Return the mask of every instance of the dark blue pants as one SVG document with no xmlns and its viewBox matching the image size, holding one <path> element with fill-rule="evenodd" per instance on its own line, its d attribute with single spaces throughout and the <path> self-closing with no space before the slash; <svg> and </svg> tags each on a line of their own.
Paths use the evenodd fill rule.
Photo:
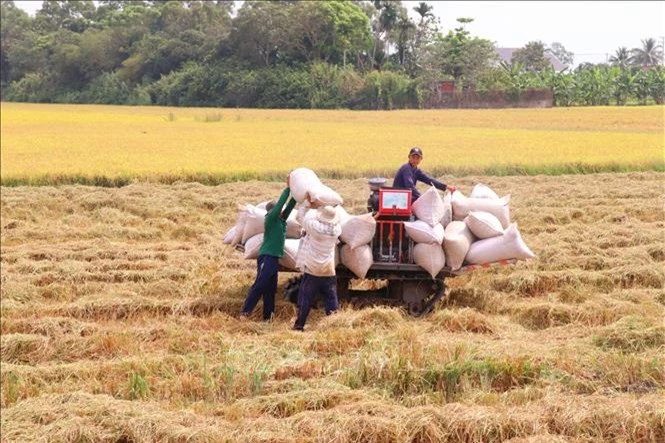
<svg viewBox="0 0 665 443">
<path fill-rule="evenodd" d="M 263 297 L 263 320 L 270 320 L 275 310 L 275 294 L 277 289 L 278 277 L 278 258 L 270 255 L 260 255 L 257 259 L 257 275 L 254 283 L 250 289 L 243 306 L 242 312 L 247 315 L 251 314 L 261 297 Z"/>
<path fill-rule="evenodd" d="M 305 273 L 302 279 L 299 287 L 298 300 L 299 307 L 298 314 L 294 327 L 297 329 L 303 329 L 311 308 L 311 306 L 318 292 L 324 296 L 325 304 L 325 312 L 328 316 L 339 308 L 339 306 L 336 288 L 336 276 L 320 277 Z"/>
</svg>

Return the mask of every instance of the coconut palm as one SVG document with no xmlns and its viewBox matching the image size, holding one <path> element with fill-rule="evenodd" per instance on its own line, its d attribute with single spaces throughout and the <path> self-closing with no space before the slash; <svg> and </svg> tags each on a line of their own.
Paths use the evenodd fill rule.
<svg viewBox="0 0 665 443">
<path fill-rule="evenodd" d="M 663 61 L 663 47 L 653 38 L 643 39 L 642 42 L 643 48 L 634 48 L 632 51 L 635 62 L 644 67 L 651 67 L 656 66 Z"/>
<path fill-rule="evenodd" d="M 433 11 L 434 7 L 424 2 L 420 2 L 417 6 L 412 8 L 420 17 L 420 23 L 422 24 L 425 20 L 429 19 L 434 18 Z"/>
<path fill-rule="evenodd" d="M 633 61 L 633 58 L 630 51 L 625 47 L 619 47 L 616 51 L 614 56 L 610 57 L 609 61 L 613 66 L 617 66 L 621 68 L 621 69 L 625 69 L 629 67 Z"/>
</svg>

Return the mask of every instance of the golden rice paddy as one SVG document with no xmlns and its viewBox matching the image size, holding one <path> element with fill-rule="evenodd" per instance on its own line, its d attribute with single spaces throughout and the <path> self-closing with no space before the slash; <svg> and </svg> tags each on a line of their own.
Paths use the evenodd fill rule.
<svg viewBox="0 0 665 443">
<path fill-rule="evenodd" d="M 355 178 L 372 174 L 389 175 L 405 158 L 409 148 L 417 144 L 425 150 L 424 168 L 436 174 L 488 173 L 493 175 L 617 171 L 665 170 L 664 106 L 487 110 L 411 110 L 384 112 L 334 110 L 330 111 L 139 107 L 1 103 L 1 178 L 4 185 L 76 183 L 127 183 L 137 179 L 171 183 L 178 180 L 196 180 L 216 184 L 240 179 L 281 177 L 296 166 L 306 166 L 326 177 Z"/>
</svg>

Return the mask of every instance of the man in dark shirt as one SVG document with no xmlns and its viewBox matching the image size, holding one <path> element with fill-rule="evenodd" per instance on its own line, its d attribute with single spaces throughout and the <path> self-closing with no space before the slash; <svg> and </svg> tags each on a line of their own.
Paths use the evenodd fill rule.
<svg viewBox="0 0 665 443">
<path fill-rule="evenodd" d="M 418 147 L 414 147 L 409 151 L 408 162 L 400 167 L 395 176 L 393 183 L 393 188 L 404 189 L 410 189 L 412 192 L 412 201 L 414 202 L 420 197 L 420 193 L 416 188 L 416 182 L 419 181 L 434 186 L 438 189 L 444 191 L 448 189 L 451 193 L 455 191 L 455 187 L 447 185 L 429 176 L 418 168 L 423 156 L 422 150 Z"/>
<path fill-rule="evenodd" d="M 268 205 L 264 223 L 264 237 L 257 261 L 257 274 L 255 282 L 250 289 L 243 305 L 239 319 L 242 321 L 247 319 L 257 304 L 260 298 L 263 298 L 263 321 L 271 321 L 275 308 L 275 296 L 278 280 L 278 261 L 283 256 L 286 233 L 286 220 L 297 203 L 292 196 L 287 205 L 286 203 L 290 194 L 289 179 L 287 176 L 286 187 L 275 205 Z"/>
</svg>

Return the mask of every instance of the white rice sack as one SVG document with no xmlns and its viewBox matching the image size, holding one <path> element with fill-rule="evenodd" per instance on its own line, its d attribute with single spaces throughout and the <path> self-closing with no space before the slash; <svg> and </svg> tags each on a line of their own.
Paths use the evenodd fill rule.
<svg viewBox="0 0 665 443">
<path fill-rule="evenodd" d="M 505 232 L 500 221 L 493 214 L 482 211 L 471 211 L 464 221 L 472 233 L 479 239 L 484 239 L 501 235 Z"/>
<path fill-rule="evenodd" d="M 359 278 L 361 279 L 365 278 L 366 274 L 373 263 L 373 258 L 371 249 L 369 245 L 363 245 L 353 249 L 348 245 L 343 245 L 341 249 L 341 262 L 352 272 Z"/>
<path fill-rule="evenodd" d="M 254 259 L 258 258 L 260 249 L 262 245 L 263 239 L 263 234 L 259 234 L 254 236 L 247 240 L 245 244 L 244 259 Z"/>
<path fill-rule="evenodd" d="M 516 223 L 511 223 L 503 235 L 486 239 L 476 241 L 470 247 L 465 260 L 470 264 L 482 264 L 511 259 L 519 259 L 521 260 L 535 257 L 535 255 L 524 242 L 518 230 Z"/>
<path fill-rule="evenodd" d="M 236 225 L 236 231 L 231 243 L 232 246 L 236 246 L 238 244 L 242 242 L 242 238 L 244 231 L 245 221 L 246 223 L 247 210 L 245 205 L 238 205 L 238 213 Z"/>
<path fill-rule="evenodd" d="M 268 201 L 261 202 L 254 206 L 257 208 L 262 209 L 266 210 L 265 209 L 267 208 L 267 204 L 271 201 L 270 200 L 266 200 Z"/>
<path fill-rule="evenodd" d="M 299 203 L 302 203 L 306 198 L 309 191 L 322 184 L 316 174 L 311 169 L 305 168 L 298 168 L 290 172 L 289 177 L 289 186 L 292 197 Z"/>
<path fill-rule="evenodd" d="M 342 205 L 343 201 L 342 197 L 335 191 L 326 185 L 321 184 L 314 187 L 309 190 L 309 195 L 310 199 L 315 205 L 320 206 L 327 206 L 325 205 L 333 206 Z"/>
<path fill-rule="evenodd" d="M 445 265 L 445 255 L 443 250 L 439 244 L 433 244 L 419 243 L 414 246 L 414 262 L 427 271 L 433 278 L 438 274 Z"/>
<path fill-rule="evenodd" d="M 405 222 L 403 223 L 410 238 L 417 243 L 434 243 L 439 245 L 443 242 L 444 236 L 444 229 L 441 223 L 431 226 L 427 223 L 421 220 L 419 220 L 412 222 Z"/>
<path fill-rule="evenodd" d="M 297 211 L 292 210 L 288 217 L 286 221 L 286 239 L 299 239 L 301 235 L 302 226 L 297 220 Z"/>
<path fill-rule="evenodd" d="M 453 220 L 463 220 L 468 216 L 470 211 L 480 211 L 489 212 L 499 219 L 501 224 L 504 229 L 508 227 L 510 223 L 509 205 L 510 199 L 510 195 L 498 199 L 476 198 L 470 198 L 465 196 L 460 192 L 456 191 L 453 195 L 452 200 L 453 216 Z"/>
<path fill-rule="evenodd" d="M 442 199 L 444 208 L 443 216 L 440 222 L 444 228 L 452 221 L 452 194 L 449 192 L 447 192 Z"/>
<path fill-rule="evenodd" d="M 350 216 L 342 228 L 340 239 L 352 249 L 364 245 L 369 244 L 372 240 L 374 236 L 376 227 L 376 221 L 371 213 L 355 216 Z"/>
<path fill-rule="evenodd" d="M 227 232 L 224 236 L 223 239 L 223 244 L 231 244 L 234 238 L 236 233 L 237 228 L 234 224 Z"/>
<path fill-rule="evenodd" d="M 267 211 L 256 207 L 252 205 L 247 205 L 245 220 L 241 242 L 244 243 L 250 238 L 256 235 L 264 232 L 264 224 Z"/>
<path fill-rule="evenodd" d="M 286 239 L 284 247 L 284 253 L 283 257 L 279 259 L 279 264 L 288 269 L 297 270 L 296 264 L 296 260 L 300 244 L 300 239 Z"/>
<path fill-rule="evenodd" d="M 438 223 L 442 220 L 445 211 L 443 201 L 438 191 L 433 185 L 428 190 L 422 194 L 412 206 L 412 211 L 416 216 L 417 219 L 424 221 L 432 226 Z"/>
<path fill-rule="evenodd" d="M 470 197 L 475 198 L 496 199 L 495 200 L 499 199 L 498 195 L 490 188 L 483 184 L 479 183 L 474 186 L 471 192 Z"/>
<path fill-rule="evenodd" d="M 328 205 L 335 206 L 343 204 L 343 199 L 337 192 L 322 183 L 318 177 L 311 169 L 305 168 L 298 168 L 290 172 L 289 185 L 292 197 L 299 203 L 302 203 L 309 198 L 315 206 L 321 206 Z"/>
<path fill-rule="evenodd" d="M 341 225 L 342 229 L 346 223 L 352 216 L 345 210 L 343 206 L 339 205 L 334 207 L 339 218 L 340 227 Z"/>
<path fill-rule="evenodd" d="M 443 244 L 447 265 L 453 270 L 457 270 L 462 266 L 471 244 L 475 241 L 475 238 L 465 223 L 461 221 L 453 221 L 446 227 Z"/>
</svg>

